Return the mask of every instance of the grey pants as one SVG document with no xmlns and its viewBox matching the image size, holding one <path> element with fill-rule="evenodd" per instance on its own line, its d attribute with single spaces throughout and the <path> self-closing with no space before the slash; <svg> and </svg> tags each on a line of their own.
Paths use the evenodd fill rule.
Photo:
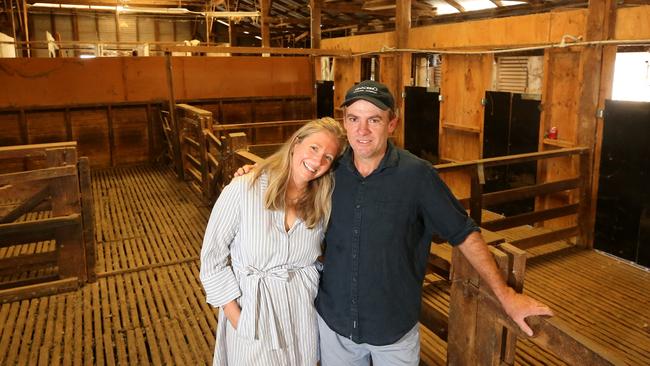
<svg viewBox="0 0 650 366">
<path fill-rule="evenodd" d="M 370 365 L 371 358 L 373 366 L 415 366 L 419 365 L 420 355 L 419 323 L 417 324 L 406 334 L 399 340 L 393 344 L 382 346 L 375 346 L 367 344 L 358 344 L 349 339 L 338 334 L 329 328 L 329 327 L 319 315 L 318 320 L 320 336 L 320 343 L 321 365 L 324 366 L 366 366 Z"/>
</svg>

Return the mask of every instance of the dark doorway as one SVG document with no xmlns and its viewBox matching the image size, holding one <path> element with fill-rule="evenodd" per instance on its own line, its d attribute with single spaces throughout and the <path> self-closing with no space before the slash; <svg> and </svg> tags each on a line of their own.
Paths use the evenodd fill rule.
<svg viewBox="0 0 650 366">
<path fill-rule="evenodd" d="M 607 100 L 606 104 L 600 165 L 595 235 L 595 248 L 599 249 L 646 266 L 650 266 L 650 195 L 649 191 L 650 180 L 650 103 L 637 102 L 611 101 Z"/>
<path fill-rule="evenodd" d="M 406 94 L 404 116 L 405 114 L 405 149 L 418 156 L 435 164 L 439 161 L 438 147 L 439 129 L 439 92 L 429 92 L 426 87 L 405 87 Z"/>
<path fill-rule="evenodd" d="M 323 81 L 319 80 L 317 83 L 316 95 L 317 103 L 317 118 L 326 117 L 334 117 L 334 108 L 333 104 L 334 96 L 334 81 Z"/>
<path fill-rule="evenodd" d="M 522 98 L 521 94 L 487 91 L 486 96 L 486 103 L 484 113 L 484 128 L 483 157 L 486 158 L 534 152 L 538 150 L 539 122 L 540 118 L 539 101 Z M 537 166 L 535 162 L 530 162 L 489 168 L 485 172 L 486 182 L 484 188 L 486 193 L 536 184 Z M 487 208 L 495 212 L 509 216 L 532 211 L 534 210 L 534 198 L 504 204 Z"/>
</svg>

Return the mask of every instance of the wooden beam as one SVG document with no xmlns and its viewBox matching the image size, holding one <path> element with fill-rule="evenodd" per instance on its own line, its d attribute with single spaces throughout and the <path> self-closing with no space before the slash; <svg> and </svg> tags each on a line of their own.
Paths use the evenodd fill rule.
<svg viewBox="0 0 650 366">
<path fill-rule="evenodd" d="M 0 224 L 8 223 L 14 221 L 37 206 L 45 199 L 50 195 L 49 186 L 46 185 L 38 191 L 31 197 L 12 210 L 6 215 L 0 219 Z"/>
<path fill-rule="evenodd" d="M 581 174 L 584 174 L 583 190 L 580 197 L 582 205 L 580 219 L 582 226 L 579 244 L 587 248 L 593 247 L 595 224 L 595 206 L 593 200 L 596 194 L 592 194 L 596 180 L 593 176 L 595 161 L 596 137 L 598 130 L 598 120 L 596 116 L 599 105 L 601 91 L 606 93 L 612 87 L 601 88 L 602 81 L 601 73 L 613 73 L 612 64 L 609 69 L 603 69 L 603 46 L 582 48 L 580 56 L 580 66 L 578 104 L 578 118 L 577 135 L 579 144 L 590 148 L 590 154 L 586 162 L 582 162 Z M 590 0 L 588 9 L 587 22 L 585 30 L 586 41 L 596 41 L 609 39 L 613 37 L 616 17 L 616 0 Z M 610 76 L 605 76 L 604 80 L 610 80 Z"/>
<path fill-rule="evenodd" d="M 587 152 L 587 149 L 583 147 L 577 147 L 575 148 L 557 149 L 557 150 L 537 152 L 512 155 L 474 160 L 440 164 L 433 166 L 440 172 L 447 172 L 463 170 L 472 166 L 480 164 L 486 168 L 496 166 L 520 163 L 563 156 L 569 156 L 577 154 L 583 154 Z"/>
<path fill-rule="evenodd" d="M 76 277 L 83 281 L 87 280 L 85 261 L 85 249 L 83 243 L 82 222 L 80 212 L 80 200 L 78 176 L 75 174 L 54 180 L 50 184 L 52 211 L 52 216 L 56 217 L 72 215 L 76 216 L 77 224 L 66 228 L 58 228 L 54 229 L 57 247 L 58 267 L 58 273 L 61 278 Z M 74 164 L 76 171 L 77 157 L 76 148 L 61 148 L 47 150 L 46 163 L 51 167 Z"/>
<path fill-rule="evenodd" d="M 79 288 L 79 279 L 75 277 L 65 279 L 41 283 L 28 286 L 24 286 L 10 289 L 0 290 L 0 303 L 4 303 L 18 301 L 37 297 L 53 295 L 64 292 L 72 291 Z"/>
<path fill-rule="evenodd" d="M 309 2 L 311 18 L 310 27 L 310 49 L 321 49 L 321 28 L 322 24 L 321 19 L 321 0 L 310 0 Z M 314 84 L 318 80 L 322 80 L 321 71 L 321 58 L 319 57 L 312 58 L 313 64 L 313 72 L 312 72 Z M 312 103 L 315 111 L 316 101 L 315 92 L 312 98 Z M 299 37 L 295 37 L 295 41 L 299 41 Z"/>
<path fill-rule="evenodd" d="M 461 13 L 462 13 L 466 12 L 465 8 L 459 3 L 455 0 L 443 0 L 447 3 L 456 9 Z"/>
<path fill-rule="evenodd" d="M 578 188 L 580 181 L 577 177 L 573 179 L 569 179 L 544 183 L 528 186 L 515 188 L 496 192 L 488 193 L 483 195 L 483 205 L 487 206 L 499 204 L 537 196 L 567 190 Z"/>
<path fill-rule="evenodd" d="M 551 11 L 551 10 L 569 6 L 574 7 L 585 7 L 588 1 L 574 0 L 558 0 L 551 2 L 547 2 L 537 6 L 533 6 L 529 4 L 524 4 L 500 7 L 488 9 L 472 11 L 468 11 L 461 13 L 439 15 L 433 18 L 428 24 L 434 24 L 458 22 L 462 21 L 480 19 L 503 17 L 522 15 L 526 15 Z"/>
<path fill-rule="evenodd" d="M 13 274 L 14 275 L 18 273 L 39 268 L 56 263 L 56 251 L 45 252 L 32 254 L 21 254 L 14 256 L 0 259 L 0 274 L 5 275 Z"/>
<path fill-rule="evenodd" d="M 310 0 L 310 6 L 311 20 L 310 24 L 311 46 L 312 49 L 320 49 L 321 39 L 321 11 L 320 0 Z"/>
<path fill-rule="evenodd" d="M 81 221 L 79 213 L 68 215 L 23 222 L 6 224 L 0 224 L 0 247 L 11 245 L 54 239 L 56 229 L 79 225 Z"/>
<path fill-rule="evenodd" d="M 63 177 L 72 175 L 76 175 L 76 166 L 69 165 L 59 167 L 47 168 L 22 172 L 11 173 L 0 175 L 0 186 L 5 185 L 22 183 L 32 181 Z"/>
<path fill-rule="evenodd" d="M 131 0 L 127 3 L 132 7 L 179 7 L 179 1 L 169 0 Z M 48 0 L 47 3 L 60 4 L 85 5 L 86 6 L 92 5 L 109 6 L 115 7 L 117 3 L 113 0 Z M 203 7 L 206 2 L 199 0 L 182 0 L 182 6 L 198 6 Z M 31 5 L 44 1 L 34 0 L 27 0 L 26 3 Z"/>
<path fill-rule="evenodd" d="M 81 196 L 81 213 L 83 229 L 83 239 L 86 258 L 85 259 L 88 281 L 94 282 L 96 278 L 96 270 L 95 265 L 96 261 L 95 224 L 93 195 L 90 171 L 89 159 L 86 157 L 81 157 L 78 164 L 79 178 L 79 188 Z"/>
<path fill-rule="evenodd" d="M 307 49 L 285 48 L 261 47 L 230 47 L 208 46 L 199 46 L 195 47 L 185 46 L 167 46 L 162 48 L 166 52 L 207 52 L 227 53 L 240 54 L 238 53 L 253 54 L 265 53 L 274 54 L 299 55 L 335 56 L 351 56 L 351 50 L 325 50 Z"/>
<path fill-rule="evenodd" d="M 515 215 L 482 223 L 481 227 L 489 230 L 498 231 L 519 226 L 527 225 L 531 225 L 535 223 L 560 217 L 578 213 L 578 204 L 571 204 L 563 206 Z"/>
<path fill-rule="evenodd" d="M 26 3 L 26 0 L 22 0 L 23 8 L 24 24 L 25 26 L 23 30 L 24 32 L 26 45 L 27 57 L 31 57 L 31 52 L 29 44 L 29 39 L 30 41 L 29 35 L 28 16 L 28 11 Z M 21 0 L 16 0 L 19 1 Z"/>
<path fill-rule="evenodd" d="M 404 111 L 404 99 L 403 95 L 405 86 L 410 86 L 411 64 L 411 53 L 407 52 L 401 52 L 395 55 L 397 64 L 395 77 L 396 83 L 396 90 L 392 90 L 395 96 L 396 112 L 401 121 L 404 121 L 405 116 Z M 396 3 L 396 10 L 395 23 L 397 39 L 397 49 L 403 49 L 408 48 L 412 17 L 411 12 L 412 4 L 411 0 L 401 0 Z M 395 133 L 396 145 L 404 147 L 404 123 L 399 123 Z"/>
<path fill-rule="evenodd" d="M 270 0 L 259 0 L 260 2 L 261 17 L 260 18 L 261 33 L 262 41 L 262 48 L 266 48 L 270 47 L 270 27 L 269 23 L 267 19 L 270 15 Z"/>
<path fill-rule="evenodd" d="M 554 230 L 549 232 L 521 239 L 511 241 L 510 244 L 516 247 L 525 250 L 537 246 L 544 244 L 551 243 L 556 241 L 568 239 L 577 235 L 579 231 L 577 226 Z"/>
<path fill-rule="evenodd" d="M 67 147 L 77 147 L 77 141 L 70 141 L 68 142 L 62 142 L 38 144 L 17 145 L 11 146 L 6 146 L 0 147 L 0 159 L 10 159 L 27 157 L 34 156 L 40 156 L 44 157 L 46 149 L 54 148 Z"/>
</svg>

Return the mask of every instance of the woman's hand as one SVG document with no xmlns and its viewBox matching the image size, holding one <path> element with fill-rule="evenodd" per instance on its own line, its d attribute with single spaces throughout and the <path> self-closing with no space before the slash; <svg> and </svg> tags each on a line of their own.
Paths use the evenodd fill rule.
<svg viewBox="0 0 650 366">
<path fill-rule="evenodd" d="M 248 164 L 247 164 L 237 169 L 239 170 L 237 170 L 233 175 L 233 177 L 236 177 L 244 175 L 249 173 L 257 164 L 252 165 Z"/>
<path fill-rule="evenodd" d="M 240 316 L 241 312 L 241 309 L 236 301 L 233 300 L 221 307 L 225 316 L 232 325 L 234 329 L 237 329 Z"/>
</svg>

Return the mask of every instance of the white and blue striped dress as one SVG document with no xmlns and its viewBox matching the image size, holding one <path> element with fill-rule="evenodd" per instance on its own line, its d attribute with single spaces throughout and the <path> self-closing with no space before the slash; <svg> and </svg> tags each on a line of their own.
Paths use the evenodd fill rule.
<svg viewBox="0 0 650 366">
<path fill-rule="evenodd" d="M 214 307 L 220 307 L 233 300 L 237 300 L 242 310 L 237 329 L 233 328 L 221 310 L 218 319 L 218 326 L 213 365 L 315 365 L 318 360 L 318 328 L 314 301 L 318 287 L 319 274 L 315 267 L 316 258 L 320 255 L 324 231 L 322 223 L 309 230 L 301 219 L 297 219 L 290 230 L 286 231 L 284 225 L 284 211 L 271 211 L 264 208 L 263 201 L 269 178 L 263 174 L 251 188 L 252 173 L 235 179 L 222 192 L 213 209 L 207 226 L 202 248 L 200 276 L 206 295 L 206 301 Z"/>
</svg>

